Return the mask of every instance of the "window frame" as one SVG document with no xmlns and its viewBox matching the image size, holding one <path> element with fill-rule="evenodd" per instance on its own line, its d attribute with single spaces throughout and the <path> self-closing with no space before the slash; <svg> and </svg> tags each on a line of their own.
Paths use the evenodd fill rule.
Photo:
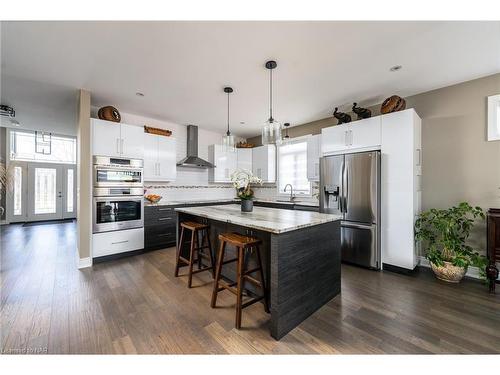
<svg viewBox="0 0 500 375">
<path fill-rule="evenodd" d="M 14 153 L 15 149 L 15 140 L 13 143 L 12 138 L 16 132 L 32 134 L 36 138 L 36 131 L 29 129 L 14 129 L 10 128 L 12 129 L 7 129 L 6 139 L 7 145 L 7 158 L 9 162 L 14 163 L 30 162 L 41 163 L 59 164 L 70 165 L 76 165 L 78 161 L 78 146 L 77 137 L 63 134 L 51 133 L 52 138 L 64 138 L 69 139 L 74 141 L 74 162 L 67 162 L 56 160 L 50 160 L 38 159 L 12 158 L 12 154 Z"/>
<path fill-rule="evenodd" d="M 308 134 L 303 136 L 295 137 L 283 142 L 277 146 L 276 155 L 276 165 L 277 169 L 276 184 L 277 195 L 278 199 L 287 198 L 290 196 L 290 192 L 283 192 L 280 188 L 280 180 L 279 182 L 280 174 L 280 152 L 279 148 L 286 145 L 290 144 L 299 143 L 306 143 L 306 159 L 307 157 L 307 149 L 308 145 L 307 144 L 308 138 L 312 136 L 312 134 Z M 306 169 L 306 178 L 309 184 L 309 194 L 301 193 L 297 194 L 294 189 L 293 197 L 298 198 L 313 198 L 313 189 L 312 182 L 307 179 L 307 167 Z M 307 158 L 306 160 L 306 166 L 307 164 Z"/>
</svg>

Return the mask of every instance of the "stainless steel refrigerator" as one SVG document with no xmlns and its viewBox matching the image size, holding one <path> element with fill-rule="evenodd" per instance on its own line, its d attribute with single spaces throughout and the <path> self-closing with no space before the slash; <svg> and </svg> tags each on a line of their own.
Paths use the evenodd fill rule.
<svg viewBox="0 0 500 375">
<path fill-rule="evenodd" d="M 342 261 L 374 269 L 380 269 L 381 264 L 380 259 L 380 151 L 371 151 L 358 153 L 329 156 L 322 157 L 320 161 L 320 212 L 338 214 L 343 216 L 341 223 L 341 247 Z"/>
</svg>

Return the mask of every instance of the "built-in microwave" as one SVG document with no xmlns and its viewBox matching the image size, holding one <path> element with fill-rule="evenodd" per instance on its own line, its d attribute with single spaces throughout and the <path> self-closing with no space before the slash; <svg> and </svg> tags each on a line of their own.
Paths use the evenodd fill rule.
<svg viewBox="0 0 500 375">
<path fill-rule="evenodd" d="M 95 188 L 106 187 L 143 187 L 143 160 L 137 159 L 129 159 L 94 156 L 93 185 Z"/>
</svg>

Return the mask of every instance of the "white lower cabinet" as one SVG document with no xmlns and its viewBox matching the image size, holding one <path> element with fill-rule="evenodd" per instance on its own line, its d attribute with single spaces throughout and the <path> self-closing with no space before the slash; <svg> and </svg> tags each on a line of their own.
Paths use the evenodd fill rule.
<svg viewBox="0 0 500 375">
<path fill-rule="evenodd" d="M 225 151 L 221 145 L 214 144 L 209 146 L 209 160 L 215 167 L 209 169 L 209 181 L 215 183 L 231 183 L 230 175 L 237 169 L 237 152 L 231 151 Z"/>
<path fill-rule="evenodd" d="M 144 133 L 144 181 L 174 181 L 176 178 L 176 140 L 173 138 L 154 134 Z"/>
<path fill-rule="evenodd" d="M 110 255 L 128 252 L 129 251 L 140 250 L 144 248 L 144 228 L 135 228 L 126 230 L 98 233 L 94 233 L 92 236 L 92 246 L 93 258 Z"/>
<path fill-rule="evenodd" d="M 264 146 L 256 147 L 252 149 L 252 170 L 253 174 L 259 178 L 261 178 L 263 182 L 268 183 L 276 183 L 276 147 L 273 145 L 266 145 Z"/>
</svg>

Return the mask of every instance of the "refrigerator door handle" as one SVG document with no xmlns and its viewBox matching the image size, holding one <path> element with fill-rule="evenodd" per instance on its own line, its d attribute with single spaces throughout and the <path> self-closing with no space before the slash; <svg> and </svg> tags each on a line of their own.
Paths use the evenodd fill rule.
<svg viewBox="0 0 500 375">
<path fill-rule="evenodd" d="M 343 201 L 344 197 L 343 178 L 343 174 L 344 162 L 342 162 L 339 174 L 339 190 L 338 203 L 338 207 L 341 213 L 343 212 Z"/>
<path fill-rule="evenodd" d="M 349 175 L 348 174 L 348 165 L 347 161 L 344 161 L 342 167 L 342 186 L 343 192 L 342 190 L 343 202 L 343 211 L 341 212 L 347 213 L 348 208 L 347 205 L 349 191 L 348 180 Z"/>
</svg>

